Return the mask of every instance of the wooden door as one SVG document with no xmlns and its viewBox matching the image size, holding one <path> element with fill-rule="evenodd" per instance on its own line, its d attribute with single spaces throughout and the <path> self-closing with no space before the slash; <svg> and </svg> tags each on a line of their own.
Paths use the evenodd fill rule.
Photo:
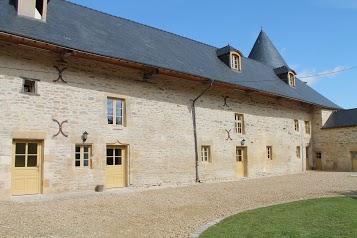
<svg viewBox="0 0 357 238">
<path fill-rule="evenodd" d="M 124 147 L 107 146 L 106 161 L 106 188 L 118 188 L 125 187 L 126 182 L 125 177 L 125 169 L 126 155 L 126 151 Z"/>
<path fill-rule="evenodd" d="M 353 171 L 357 172 L 357 151 L 353 151 L 351 152 L 352 166 L 352 171 Z"/>
<path fill-rule="evenodd" d="M 236 162 L 237 176 L 240 177 L 245 177 L 246 175 L 246 166 L 247 168 L 246 159 L 246 148 L 244 147 L 236 147 Z"/>
<path fill-rule="evenodd" d="M 42 177 L 41 168 L 41 149 L 42 151 L 41 143 L 37 141 L 14 141 L 13 144 L 12 174 L 11 187 L 12 195 L 18 195 L 37 194 L 41 192 Z"/>
<path fill-rule="evenodd" d="M 322 170 L 322 163 L 321 158 L 316 158 L 315 161 L 316 166 L 316 170 Z"/>
</svg>

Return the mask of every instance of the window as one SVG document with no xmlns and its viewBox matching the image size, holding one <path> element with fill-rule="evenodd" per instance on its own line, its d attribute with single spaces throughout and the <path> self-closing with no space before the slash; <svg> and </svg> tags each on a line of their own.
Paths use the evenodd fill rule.
<svg viewBox="0 0 357 238">
<path fill-rule="evenodd" d="M 236 149 L 236 161 L 238 162 L 242 162 L 243 160 L 243 149 L 238 147 Z"/>
<path fill-rule="evenodd" d="M 243 134 L 244 132 L 244 118 L 243 114 L 235 114 L 235 127 L 236 133 Z"/>
<path fill-rule="evenodd" d="M 237 54 L 233 54 L 235 53 L 231 54 L 231 68 L 239 71 L 241 70 L 240 64 L 241 60 L 239 55 Z"/>
<path fill-rule="evenodd" d="M 32 167 L 36 167 L 38 166 L 39 158 L 39 144 L 35 142 L 17 142 L 19 143 L 15 143 L 15 167 L 21 167 L 25 168 Z"/>
<path fill-rule="evenodd" d="M 108 124 L 117 125 L 124 125 L 124 100 L 120 99 L 108 98 L 107 101 L 107 116 Z"/>
<path fill-rule="evenodd" d="M 201 152 L 202 162 L 206 162 L 211 163 L 210 154 L 210 146 L 202 146 L 201 148 Z"/>
<path fill-rule="evenodd" d="M 299 132 L 297 131 L 299 131 L 299 121 L 298 120 L 294 120 L 294 127 L 295 131 Z"/>
<path fill-rule="evenodd" d="M 353 159 L 357 159 L 357 151 L 351 151 L 351 158 Z"/>
<path fill-rule="evenodd" d="M 297 146 L 296 149 L 296 154 L 297 158 L 301 158 L 301 153 L 300 146 Z"/>
<path fill-rule="evenodd" d="M 310 134 L 310 122 L 309 121 L 305 121 L 305 132 L 306 134 Z"/>
<path fill-rule="evenodd" d="M 38 80 L 33 79 L 23 78 L 23 85 L 22 92 L 25 93 L 33 94 L 37 94 L 37 82 Z"/>
<path fill-rule="evenodd" d="M 317 159 L 321 159 L 322 157 L 322 153 L 320 152 L 316 152 L 315 155 Z"/>
<path fill-rule="evenodd" d="M 289 80 L 289 84 L 291 87 L 295 87 L 296 86 L 295 83 L 295 75 L 294 74 L 290 72 L 288 75 Z"/>
<path fill-rule="evenodd" d="M 267 158 L 271 160 L 272 160 L 272 147 L 270 146 L 265 147 L 267 148 Z"/>
<path fill-rule="evenodd" d="M 75 167 L 85 168 L 89 168 L 91 167 L 90 162 L 91 150 L 91 146 L 89 145 L 76 145 L 75 148 Z"/>
<path fill-rule="evenodd" d="M 123 161 L 123 158 L 124 154 L 123 149 L 116 147 L 107 147 L 106 157 L 106 161 L 107 165 L 122 165 Z"/>
</svg>

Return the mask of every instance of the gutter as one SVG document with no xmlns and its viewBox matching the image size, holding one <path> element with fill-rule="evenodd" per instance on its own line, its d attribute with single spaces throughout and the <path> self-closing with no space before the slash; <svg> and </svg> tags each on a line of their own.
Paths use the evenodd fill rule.
<svg viewBox="0 0 357 238">
<path fill-rule="evenodd" d="M 195 104 L 198 99 L 202 96 L 209 90 L 212 88 L 214 80 L 213 79 L 210 83 L 210 86 L 206 89 L 197 97 L 193 100 L 192 105 L 192 110 L 193 126 L 194 134 L 195 152 L 195 164 L 196 178 L 196 182 L 198 183 L 202 182 L 200 181 L 199 172 L 199 166 L 198 149 L 198 145 L 197 132 L 196 119 L 196 115 Z"/>
</svg>

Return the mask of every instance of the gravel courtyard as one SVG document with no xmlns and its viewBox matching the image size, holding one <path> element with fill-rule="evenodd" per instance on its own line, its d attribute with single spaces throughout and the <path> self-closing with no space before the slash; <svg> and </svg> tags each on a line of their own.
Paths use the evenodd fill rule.
<svg viewBox="0 0 357 238">
<path fill-rule="evenodd" d="M 5 201 L 0 201 L 0 237 L 187 237 L 200 226 L 212 220 L 230 213 L 278 203 L 319 197 L 336 196 L 346 194 L 357 195 L 357 173 L 321 172 L 308 172 L 300 174 L 225 182 L 206 183 L 189 186 L 183 186 L 149 189 L 142 189 L 128 188 L 98 193 L 93 193 L 27 196 L 23 197 L 13 197 Z"/>
</svg>

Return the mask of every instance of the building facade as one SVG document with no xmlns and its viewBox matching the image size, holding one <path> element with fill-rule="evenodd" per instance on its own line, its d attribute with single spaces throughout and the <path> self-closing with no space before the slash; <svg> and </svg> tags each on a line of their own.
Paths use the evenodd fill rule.
<svg viewBox="0 0 357 238">
<path fill-rule="evenodd" d="M 2 93 L 0 97 L 1 114 L 0 149 L 0 196 L 94 190 L 103 186 L 108 189 L 130 186 L 146 186 L 183 183 L 197 181 L 233 179 L 239 177 L 257 177 L 301 172 L 317 166 L 313 157 L 316 152 L 329 153 L 324 147 L 325 130 L 321 130 L 325 115 L 340 108 L 310 88 L 296 77 L 263 31 L 259 35 L 250 55 L 246 58 L 230 45 L 219 49 L 192 40 L 98 12 L 61 0 L 37 1 L 37 5 L 25 4 L 20 0 L 13 6 L 2 0 L 0 4 L 3 20 L 0 24 L 0 76 Z M 326 158 L 321 169 L 335 169 L 334 162 Z M 338 165 L 340 170 L 351 170 L 351 163 Z M 75 17 L 63 16 L 60 12 L 79 12 Z M 356 132 L 352 131 L 350 144 L 354 144 Z M 100 19 L 94 24 L 89 24 L 88 19 Z M 108 26 L 105 31 L 99 21 Z M 82 14 L 90 17 L 83 20 Z M 121 39 L 123 32 L 128 34 Z"/>
</svg>

